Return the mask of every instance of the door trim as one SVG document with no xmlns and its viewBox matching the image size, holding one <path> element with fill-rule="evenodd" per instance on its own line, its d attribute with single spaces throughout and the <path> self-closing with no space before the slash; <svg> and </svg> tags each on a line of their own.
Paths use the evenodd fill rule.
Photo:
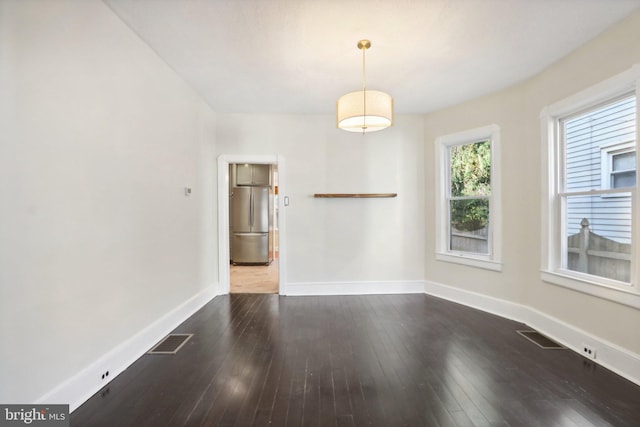
<svg viewBox="0 0 640 427">
<path fill-rule="evenodd" d="M 230 289 L 229 218 L 229 165 L 236 163 L 269 164 L 277 166 L 278 172 L 278 213 L 278 220 L 279 240 L 278 244 L 279 256 L 279 266 L 278 270 L 279 280 L 279 295 L 286 295 L 286 261 L 287 257 L 286 246 L 286 214 L 283 203 L 286 188 L 285 159 L 280 155 L 233 155 L 223 154 L 218 157 L 218 271 L 218 286 L 216 291 L 218 295 L 228 294 Z"/>
</svg>

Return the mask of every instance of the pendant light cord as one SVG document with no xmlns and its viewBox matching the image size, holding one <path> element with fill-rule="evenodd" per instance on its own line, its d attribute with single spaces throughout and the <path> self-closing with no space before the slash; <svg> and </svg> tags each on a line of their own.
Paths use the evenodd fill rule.
<svg viewBox="0 0 640 427">
<path fill-rule="evenodd" d="M 362 73 L 363 87 L 362 92 L 363 90 L 363 119 L 362 132 L 364 136 L 367 127 L 366 124 L 367 113 L 366 108 L 366 85 L 365 62 L 365 52 L 367 49 L 367 47 L 363 47 L 362 50 L 363 57 L 362 59 L 363 67 Z"/>
</svg>

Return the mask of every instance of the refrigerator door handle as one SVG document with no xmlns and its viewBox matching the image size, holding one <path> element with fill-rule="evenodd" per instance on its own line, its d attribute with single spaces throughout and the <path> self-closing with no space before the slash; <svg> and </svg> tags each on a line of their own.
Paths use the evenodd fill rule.
<svg viewBox="0 0 640 427">
<path fill-rule="evenodd" d="M 250 194 L 250 210 L 249 208 L 250 214 L 250 218 L 249 218 L 251 230 L 253 229 L 254 217 L 254 208 L 253 191 L 251 191 Z"/>
</svg>

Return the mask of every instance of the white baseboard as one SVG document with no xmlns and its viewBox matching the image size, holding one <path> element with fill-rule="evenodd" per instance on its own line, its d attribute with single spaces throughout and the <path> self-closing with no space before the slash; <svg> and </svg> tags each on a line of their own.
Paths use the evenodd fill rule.
<svg viewBox="0 0 640 427">
<path fill-rule="evenodd" d="M 640 385 L 640 356 L 603 339 L 592 335 L 578 328 L 530 307 L 485 295 L 429 281 L 425 281 L 425 293 L 431 295 L 445 299 L 526 324 L 532 328 L 564 345 L 568 348 L 581 354 L 584 344 L 596 349 L 596 357 L 593 361 L 635 383 Z"/>
<path fill-rule="evenodd" d="M 72 377 L 68 379 L 38 399 L 35 403 L 68 403 L 72 412 L 118 375 L 125 370 L 142 355 L 179 325 L 216 296 L 215 287 L 212 285 L 198 293 L 163 316 L 95 361 Z M 103 373 L 108 371 L 109 375 L 105 379 L 101 379 Z"/>
<path fill-rule="evenodd" d="M 422 279 L 413 281 L 356 282 L 324 282 L 288 283 L 286 289 L 286 295 L 291 296 L 308 296 L 331 295 L 359 295 L 392 294 L 424 293 L 425 283 Z"/>
</svg>

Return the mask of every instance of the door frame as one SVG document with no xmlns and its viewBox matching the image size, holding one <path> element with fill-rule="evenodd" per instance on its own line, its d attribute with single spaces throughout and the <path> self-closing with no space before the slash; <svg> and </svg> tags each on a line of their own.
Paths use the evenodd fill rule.
<svg viewBox="0 0 640 427">
<path fill-rule="evenodd" d="M 266 164 L 275 165 L 278 170 L 278 228 L 279 232 L 278 241 L 278 258 L 279 295 L 286 295 L 286 216 L 283 202 L 285 191 L 285 158 L 280 155 L 237 155 L 223 154 L 218 157 L 218 271 L 219 269 L 217 295 L 229 294 L 230 289 L 229 216 L 229 165 L 237 163 Z"/>
</svg>

